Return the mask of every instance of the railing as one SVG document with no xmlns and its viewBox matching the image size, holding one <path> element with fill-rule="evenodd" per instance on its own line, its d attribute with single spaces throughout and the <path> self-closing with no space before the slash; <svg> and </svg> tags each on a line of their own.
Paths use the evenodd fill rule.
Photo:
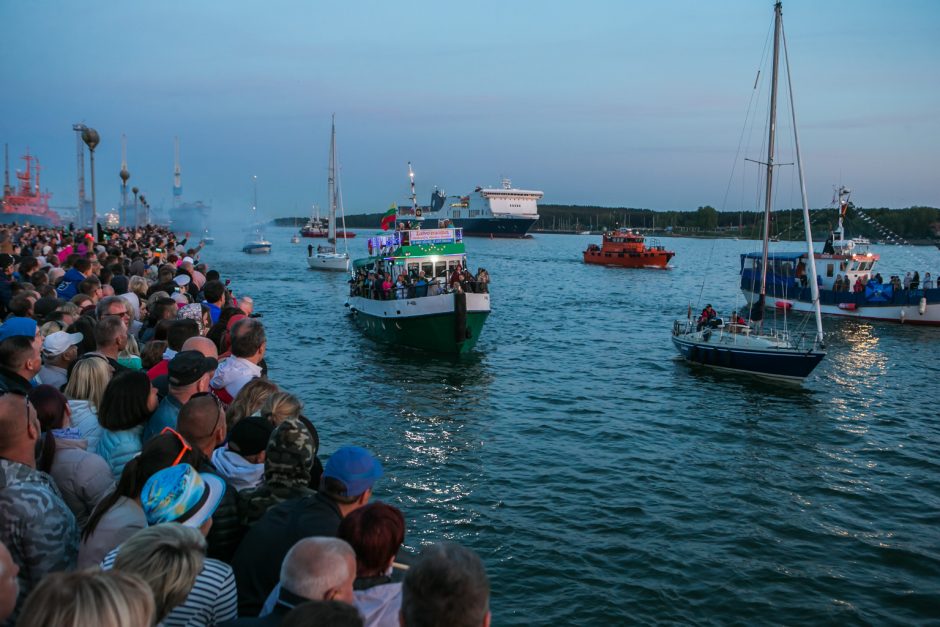
<svg viewBox="0 0 940 627">
<path fill-rule="evenodd" d="M 449 285 L 435 281 L 420 285 L 416 283 L 405 285 L 393 285 L 387 290 L 378 284 L 370 285 L 362 281 L 350 281 L 350 296 L 356 296 L 376 300 L 400 300 L 420 298 L 449 294 L 459 291 L 466 293 L 488 293 L 489 280 L 482 281 L 474 280 L 455 282 Z"/>
</svg>

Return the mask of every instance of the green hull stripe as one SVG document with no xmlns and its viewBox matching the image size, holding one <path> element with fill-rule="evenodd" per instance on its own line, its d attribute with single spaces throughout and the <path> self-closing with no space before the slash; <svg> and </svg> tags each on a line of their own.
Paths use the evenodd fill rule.
<svg viewBox="0 0 940 627">
<path fill-rule="evenodd" d="M 466 353 L 472 350 L 479 337 L 489 312 L 466 312 L 466 328 L 469 332 L 469 337 L 458 343 L 455 338 L 455 316 L 453 312 L 423 316 L 416 316 L 404 318 L 390 318 L 373 316 L 357 310 L 353 315 L 357 325 L 369 337 L 377 341 L 440 353 Z"/>
</svg>

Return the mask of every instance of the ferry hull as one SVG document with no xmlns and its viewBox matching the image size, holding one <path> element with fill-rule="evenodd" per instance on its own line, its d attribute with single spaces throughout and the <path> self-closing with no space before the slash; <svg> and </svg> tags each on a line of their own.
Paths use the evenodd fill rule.
<svg viewBox="0 0 940 627">
<path fill-rule="evenodd" d="M 532 218 L 468 218 L 466 219 L 452 219 L 454 226 L 462 228 L 465 236 L 512 238 L 524 238 L 537 219 Z"/>
<path fill-rule="evenodd" d="M 476 345 L 489 312 L 489 294 L 466 294 L 466 313 L 459 312 L 454 293 L 435 296 L 412 299 L 388 300 L 376 300 L 359 297 L 350 297 L 348 304 L 353 320 L 365 335 L 378 342 L 438 353 L 453 354 L 469 353 Z"/>
<path fill-rule="evenodd" d="M 583 253 L 583 263 L 630 268 L 665 268 L 675 253 L 663 251 L 643 252 L 609 252 L 589 250 Z"/>
<path fill-rule="evenodd" d="M 845 318 L 930 326 L 940 326 L 940 289 L 926 291 L 932 294 L 925 304 L 921 313 L 921 298 L 928 298 L 915 293 L 899 299 L 904 302 L 894 303 L 870 303 L 864 300 L 863 294 L 822 292 L 820 311 L 824 315 Z M 811 314 L 815 311 L 809 298 L 804 300 L 801 293 L 799 298 L 783 298 L 767 294 L 765 301 L 767 308 L 786 309 Z M 747 289 L 741 289 L 749 305 L 758 301 L 758 295 Z M 835 302 L 836 295 L 847 300 Z M 937 299 L 933 298 L 933 294 L 937 294 Z M 809 292 L 807 288 L 801 291 Z"/>
<path fill-rule="evenodd" d="M 16 223 L 20 225 L 28 223 L 35 226 L 57 226 L 60 222 L 50 216 L 24 213 L 10 212 L 0 212 L 0 223 L 7 224 Z"/>
<path fill-rule="evenodd" d="M 690 363 L 720 370 L 785 381 L 801 382 L 812 372 L 825 356 L 824 352 L 812 350 L 801 352 L 788 352 L 772 349 L 751 349 L 725 345 L 718 343 L 711 345 L 690 341 L 674 334 L 672 341 L 683 358 Z"/>
</svg>

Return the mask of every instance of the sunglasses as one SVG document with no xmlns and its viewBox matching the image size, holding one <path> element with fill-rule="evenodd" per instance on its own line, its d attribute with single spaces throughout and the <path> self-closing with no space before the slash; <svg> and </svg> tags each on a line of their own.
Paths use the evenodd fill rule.
<svg viewBox="0 0 940 627">
<path fill-rule="evenodd" d="M 180 452 L 171 465 L 172 466 L 178 465 L 187 453 L 193 450 L 186 440 L 176 430 L 171 427 L 165 427 L 160 433 L 161 435 L 169 433 L 175 436 L 179 441 L 182 447 Z"/>
<path fill-rule="evenodd" d="M 212 393 L 207 391 L 208 392 L 200 392 L 193 395 L 190 400 L 197 398 L 210 397 L 214 400 L 217 408 L 217 418 L 211 430 L 202 437 L 209 437 L 216 431 L 222 418 L 225 414 L 225 411 L 220 399 Z"/>
</svg>

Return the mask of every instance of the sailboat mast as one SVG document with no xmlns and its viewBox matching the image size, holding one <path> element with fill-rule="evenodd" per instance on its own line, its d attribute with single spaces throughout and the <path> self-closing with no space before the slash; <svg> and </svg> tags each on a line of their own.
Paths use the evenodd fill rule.
<svg viewBox="0 0 940 627">
<path fill-rule="evenodd" d="M 816 340 L 821 347 L 824 343 L 824 339 L 821 314 L 821 309 L 812 237 L 811 225 L 804 173 L 799 140 L 798 128 L 796 118 L 790 68 L 785 36 L 784 39 L 784 53 L 786 62 L 788 87 L 790 102 L 790 107 L 794 132 L 794 139 L 801 194 L 805 238 L 807 249 L 807 267 L 816 322 L 817 333 Z M 841 219 L 842 213 L 842 192 L 845 188 L 840 188 L 840 233 L 842 225 Z"/>
<path fill-rule="evenodd" d="M 777 1 L 774 8 L 775 19 L 774 32 L 773 64 L 772 68 L 768 147 L 766 167 L 766 180 L 762 258 L 760 300 L 760 306 L 762 307 L 765 299 L 766 291 L 766 282 L 769 248 L 769 228 L 771 213 L 773 193 L 773 176 L 775 141 L 776 107 L 777 97 L 779 60 L 779 44 L 781 31 L 782 3 Z"/>
<path fill-rule="evenodd" d="M 331 119 L 331 137 L 329 161 L 328 184 L 328 193 L 330 206 L 330 210 L 328 226 L 328 242 L 335 245 L 336 235 L 335 225 L 336 217 L 336 196 L 335 177 L 336 173 L 335 152 L 335 114 Z"/>
</svg>

